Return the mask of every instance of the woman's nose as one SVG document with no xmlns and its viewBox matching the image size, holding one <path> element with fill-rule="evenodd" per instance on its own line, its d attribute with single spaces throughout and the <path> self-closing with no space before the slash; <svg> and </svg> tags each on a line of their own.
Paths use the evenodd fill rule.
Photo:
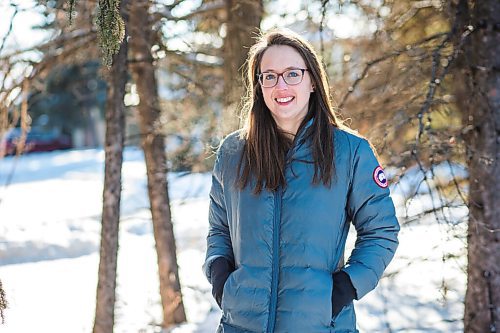
<svg viewBox="0 0 500 333">
<path fill-rule="evenodd" d="M 276 88 L 281 89 L 287 89 L 288 87 L 284 80 L 283 76 L 281 74 L 278 78 L 278 81 L 276 85 Z"/>
</svg>

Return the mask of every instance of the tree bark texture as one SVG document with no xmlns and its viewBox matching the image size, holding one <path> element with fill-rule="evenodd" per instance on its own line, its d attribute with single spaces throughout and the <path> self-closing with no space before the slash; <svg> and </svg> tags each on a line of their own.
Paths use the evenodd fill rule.
<svg viewBox="0 0 500 333">
<path fill-rule="evenodd" d="M 222 134 L 226 134 L 235 130 L 239 127 L 240 123 L 239 105 L 243 91 L 243 69 L 248 53 L 249 49 L 255 42 L 259 29 L 263 14 L 263 4 L 262 0 L 226 0 L 227 22 L 227 29 L 224 41 L 224 106 L 222 124 Z"/>
<path fill-rule="evenodd" d="M 131 67 L 133 77 L 136 84 L 140 102 L 137 108 L 140 128 L 142 138 L 141 142 L 145 157 L 147 172 L 148 189 L 158 261 L 160 284 L 160 292 L 163 311 L 163 328 L 186 321 L 179 279 L 176 252 L 176 246 L 171 217 L 170 203 L 168 193 L 166 158 L 165 149 L 165 137 L 158 128 L 161 115 L 157 85 L 151 51 L 154 33 L 148 12 L 150 5 L 149 0 L 139 0 L 134 2 L 131 8 L 130 47 L 133 60 Z"/>
<path fill-rule="evenodd" d="M 465 45 L 464 63 L 466 68 L 469 98 L 464 115 L 465 137 L 467 148 L 467 161 L 470 179 L 469 208 L 467 289 L 465 299 L 464 332 L 477 333 L 500 332 L 500 203 L 499 199 L 500 187 L 500 74 L 500 2 L 496 0 L 462 1 L 462 6 L 470 6 L 470 23 L 474 28 L 469 41 Z"/>
<path fill-rule="evenodd" d="M 118 235 L 120 212 L 121 184 L 121 175 L 125 129 L 125 107 L 124 103 L 125 85 L 127 81 L 127 43 L 126 38 L 122 43 L 119 51 L 113 58 L 113 64 L 108 76 L 108 87 L 105 117 L 106 123 L 105 146 L 105 170 L 103 194 L 103 204 L 100 255 L 96 301 L 96 309 L 93 333 L 113 333 L 117 262 L 118 242 Z M 121 0 L 120 11 L 127 26 L 127 15 L 126 11 L 127 0 Z"/>
</svg>

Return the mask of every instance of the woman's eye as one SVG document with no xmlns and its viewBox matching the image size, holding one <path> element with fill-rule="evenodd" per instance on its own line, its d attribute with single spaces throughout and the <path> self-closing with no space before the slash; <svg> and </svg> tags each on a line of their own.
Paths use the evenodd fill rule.
<svg viewBox="0 0 500 333">
<path fill-rule="evenodd" d="M 269 74 L 264 74 L 264 78 L 265 80 L 269 80 L 270 81 L 275 80 L 276 76 L 277 75 L 273 74 L 267 73 Z"/>
<path fill-rule="evenodd" d="M 287 77 L 296 77 L 300 76 L 300 72 L 298 71 L 289 71 Z"/>
</svg>

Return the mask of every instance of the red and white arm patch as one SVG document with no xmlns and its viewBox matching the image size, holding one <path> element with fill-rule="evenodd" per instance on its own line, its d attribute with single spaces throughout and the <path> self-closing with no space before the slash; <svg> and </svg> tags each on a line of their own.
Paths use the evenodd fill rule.
<svg viewBox="0 0 500 333">
<path fill-rule="evenodd" d="M 384 171 L 381 166 L 377 166 L 373 172 L 373 178 L 375 182 L 379 187 L 383 188 L 387 188 L 388 186 L 388 181 L 384 172 Z"/>
</svg>

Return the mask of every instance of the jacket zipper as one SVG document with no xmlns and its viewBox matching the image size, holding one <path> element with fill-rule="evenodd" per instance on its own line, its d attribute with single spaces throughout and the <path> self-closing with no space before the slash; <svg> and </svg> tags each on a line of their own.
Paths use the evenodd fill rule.
<svg viewBox="0 0 500 333">
<path fill-rule="evenodd" d="M 274 216 L 273 239 L 273 257 L 272 278 L 271 291 L 270 314 L 268 320 L 267 333 L 273 333 L 274 331 L 276 318 L 278 282 L 279 276 L 279 242 L 280 228 L 282 204 L 282 189 L 279 185 L 274 196 L 275 212 Z M 298 147 L 295 141 L 292 147 L 286 155 L 286 165 L 290 165 L 290 159 Z"/>
<path fill-rule="evenodd" d="M 268 322 L 268 326 L 267 333 L 273 333 L 274 331 L 276 317 L 277 299 L 277 295 L 279 272 L 279 240 L 281 213 L 281 201 L 282 191 L 279 186 L 274 196 L 275 206 L 274 222 L 273 235 L 273 258 L 272 279 L 271 292 L 270 313 Z"/>
</svg>

